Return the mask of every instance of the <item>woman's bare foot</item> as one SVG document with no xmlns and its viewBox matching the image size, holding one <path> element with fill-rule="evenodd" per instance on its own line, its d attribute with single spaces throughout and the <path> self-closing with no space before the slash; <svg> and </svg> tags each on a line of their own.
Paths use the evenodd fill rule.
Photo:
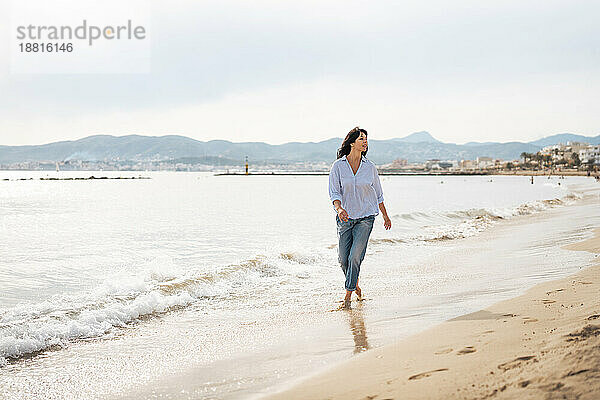
<svg viewBox="0 0 600 400">
<path fill-rule="evenodd" d="M 342 305 L 341 304 L 340 309 L 351 309 L 351 300 L 344 299 Z"/>
<path fill-rule="evenodd" d="M 346 294 L 342 304 L 342 308 L 348 309 L 351 308 L 351 301 L 352 291 L 346 291 Z"/>
<path fill-rule="evenodd" d="M 358 300 L 358 301 L 362 301 L 363 300 L 362 293 L 361 289 L 357 286 L 356 288 L 356 292 Z"/>
</svg>

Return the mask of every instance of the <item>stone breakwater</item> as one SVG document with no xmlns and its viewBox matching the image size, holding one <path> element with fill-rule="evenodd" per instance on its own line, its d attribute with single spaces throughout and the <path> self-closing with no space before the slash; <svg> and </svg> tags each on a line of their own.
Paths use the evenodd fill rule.
<svg viewBox="0 0 600 400">
<path fill-rule="evenodd" d="M 117 179 L 121 180 L 140 179 L 152 179 L 149 177 L 141 177 L 143 176 L 135 177 L 108 177 L 104 176 L 100 177 L 91 176 L 89 177 L 73 177 L 63 178 L 47 177 L 45 178 L 43 177 L 35 179 L 33 178 L 21 178 L 13 179 L 5 178 L 1 180 L 6 181 L 14 181 L 37 180 L 45 180 L 49 181 L 68 180 L 108 180 L 106 179 L 112 180 Z"/>
</svg>

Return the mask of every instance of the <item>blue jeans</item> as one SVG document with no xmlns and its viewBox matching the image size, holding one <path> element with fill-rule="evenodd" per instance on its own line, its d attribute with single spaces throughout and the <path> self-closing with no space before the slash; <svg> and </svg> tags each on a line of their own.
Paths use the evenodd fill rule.
<svg viewBox="0 0 600 400">
<path fill-rule="evenodd" d="M 336 215 L 337 231 L 339 242 L 339 260 L 342 269 L 346 277 L 345 286 L 346 290 L 351 291 L 356 290 L 361 264 L 365 256 L 368 240 L 373 227 L 375 216 L 374 215 L 356 219 L 349 219 L 345 222 L 341 221 Z"/>
</svg>

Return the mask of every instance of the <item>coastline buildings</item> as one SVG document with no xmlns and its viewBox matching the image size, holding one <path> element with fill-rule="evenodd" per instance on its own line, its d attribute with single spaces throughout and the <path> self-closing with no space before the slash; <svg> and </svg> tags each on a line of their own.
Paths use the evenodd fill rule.
<svg viewBox="0 0 600 400">
<path fill-rule="evenodd" d="M 573 159 L 573 154 L 578 154 L 583 150 L 587 149 L 590 145 L 586 143 L 574 142 L 567 142 L 567 144 L 560 143 L 555 145 L 547 146 L 543 148 L 539 151 L 539 154 L 545 156 L 550 156 L 553 163 L 557 163 L 562 160 L 567 160 Z"/>
<path fill-rule="evenodd" d="M 493 158 L 489 157 L 477 157 L 476 162 L 477 168 L 480 169 L 486 169 L 492 167 L 496 164 L 496 161 L 502 162 L 500 161 L 502 160 L 494 160 Z"/>
<path fill-rule="evenodd" d="M 560 167 L 569 166 L 578 166 L 583 165 L 592 166 L 596 166 L 600 165 L 600 145 L 592 145 L 587 143 L 575 142 L 568 142 L 564 144 L 561 143 L 554 145 L 544 147 L 537 153 L 540 157 L 538 163 L 542 165 L 548 165 Z"/>
<path fill-rule="evenodd" d="M 407 171 L 480 172 L 511 172 L 532 170 L 537 171 L 560 172 L 565 171 L 598 171 L 600 164 L 600 145 L 591 145 L 587 143 L 575 142 L 568 142 L 544 147 L 538 153 L 522 153 L 522 160 L 512 160 L 508 161 L 485 156 L 478 157 L 474 160 L 449 160 L 431 159 L 421 164 L 410 164 L 396 160 L 391 164 L 381 167 L 385 169 L 401 169 Z"/>
<path fill-rule="evenodd" d="M 582 163 L 600 165 L 600 145 L 590 145 L 585 148 L 579 150 L 579 158 Z"/>
</svg>

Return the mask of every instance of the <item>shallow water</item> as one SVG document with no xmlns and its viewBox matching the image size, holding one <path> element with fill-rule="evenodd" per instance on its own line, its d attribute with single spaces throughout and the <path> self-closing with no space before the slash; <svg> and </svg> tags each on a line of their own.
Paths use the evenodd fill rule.
<svg viewBox="0 0 600 400">
<path fill-rule="evenodd" d="M 510 297 L 534 283 L 567 274 L 590 261 L 590 255 L 564 251 L 558 245 L 584 238 L 599 218 L 592 210 L 599 203 L 581 201 L 576 189 L 594 185 L 588 178 L 537 178 L 533 186 L 526 177 L 382 177 L 386 204 L 395 227 L 386 232 L 378 216 L 360 276 L 369 299 L 350 313 L 328 313 L 343 290 L 343 278 L 336 261 L 334 214 L 327 198 L 327 177 L 218 177 L 200 173 L 145 173 L 151 180 L 63 181 L 0 181 L 0 242 L 3 246 L 0 262 L 0 356 L 4 361 L 0 376 L 0 391 L 14 398 L 34 398 L 40 395 L 68 398 L 103 398 L 126 393 L 171 393 L 174 388 L 183 388 L 176 397 L 246 397 L 362 351 L 503 298 Z"/>
</svg>

